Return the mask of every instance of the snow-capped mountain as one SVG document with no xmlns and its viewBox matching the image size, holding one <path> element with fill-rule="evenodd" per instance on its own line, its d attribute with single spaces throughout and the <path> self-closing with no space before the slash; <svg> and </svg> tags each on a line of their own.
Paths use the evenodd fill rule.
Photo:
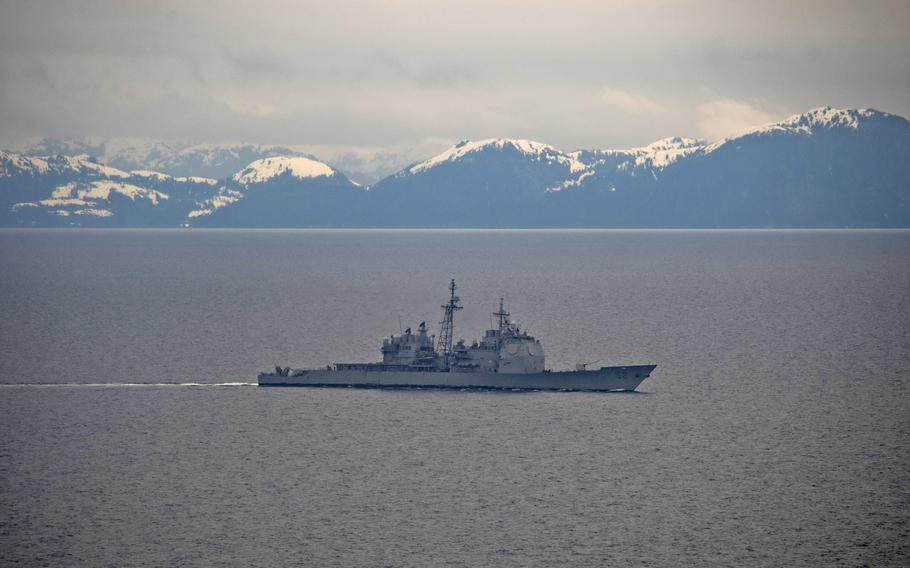
<svg viewBox="0 0 910 568">
<path fill-rule="evenodd" d="M 804 113 L 794 115 L 782 121 L 755 128 L 735 136 L 710 145 L 709 150 L 717 147 L 731 140 L 751 136 L 768 136 L 778 134 L 801 135 L 811 135 L 831 130 L 844 129 L 858 130 L 869 126 L 876 121 L 889 120 L 899 117 L 872 109 L 836 109 L 829 106 L 816 108 Z"/>
<path fill-rule="evenodd" d="M 236 173 L 231 179 L 244 186 L 260 183 L 265 183 L 284 176 L 300 180 L 309 178 L 326 177 L 334 176 L 338 173 L 328 165 L 310 158 L 290 156 L 280 156 L 272 158 L 265 158 L 254 161 L 242 170 Z"/>
<path fill-rule="evenodd" d="M 452 226 L 453 220 L 459 226 L 514 226 L 526 223 L 534 225 L 546 222 L 547 213 L 544 203 L 546 190 L 584 171 L 586 166 L 575 158 L 549 145 L 529 140 L 496 138 L 477 141 L 463 141 L 427 160 L 407 167 L 370 187 L 369 197 L 377 226 L 396 226 L 404 222 L 408 226 Z"/>
<path fill-rule="evenodd" d="M 402 171 L 399 175 L 415 174 L 427 171 L 440 166 L 460 162 L 468 162 L 476 158 L 481 158 L 482 154 L 491 152 L 499 154 L 516 154 L 532 162 L 544 163 L 549 166 L 561 166 L 568 169 L 570 173 L 585 170 L 585 165 L 574 158 L 546 144 L 528 140 L 495 138 L 477 141 L 471 141 L 465 140 L 437 155 L 427 160 L 411 166 Z"/>
<path fill-rule="evenodd" d="M 187 210 L 208 199 L 217 191 L 218 181 L 199 177 L 174 177 L 157 172 L 145 171 L 128 172 L 102 164 L 88 155 L 37 157 L 0 150 L 0 225 L 37 226 L 179 226 L 186 218 Z"/>
<path fill-rule="evenodd" d="M 365 191 L 325 163 L 295 155 L 262 158 L 247 164 L 224 181 L 198 176 L 175 176 L 151 170 L 124 171 L 101 163 L 89 156 L 30 156 L 0 150 L 0 223 L 7 225 L 32 226 L 290 226 L 312 223 L 308 219 L 331 219 L 337 209 L 346 208 L 350 224 L 359 219 L 354 213 L 357 208 L 356 195 Z"/>
<path fill-rule="evenodd" d="M 33 176 L 56 175 L 60 176 L 73 175 L 82 175 L 115 178 L 128 178 L 129 174 L 121 170 L 101 164 L 94 158 L 88 155 L 67 156 L 63 155 L 44 157 L 28 156 L 12 152 L 0 150 L 0 178 L 10 178 L 23 175 Z"/>
<path fill-rule="evenodd" d="M 298 156 L 278 156 L 256 160 L 234 174 L 216 195 L 188 214 L 188 225 L 197 226 L 284 227 L 309 226 L 356 226 L 363 221 L 364 189 L 325 163 L 310 158 Z"/>
<path fill-rule="evenodd" d="M 303 154 L 282 146 L 267 146 L 248 144 L 198 144 L 192 145 L 149 140 L 118 138 L 103 140 L 62 140 L 46 138 L 25 146 L 20 153 L 30 156 L 66 156 L 89 155 L 101 162 L 125 171 L 142 170 L 162 172 L 178 177 L 203 177 L 221 179 L 229 177 L 249 163 L 262 158 L 278 156 L 303 156 Z"/>
<path fill-rule="evenodd" d="M 571 211 L 578 222 L 634 226 L 736 226 L 767 227 L 910 226 L 910 122 L 901 117 L 869 109 L 836 109 L 823 106 L 709 145 L 691 145 L 691 151 L 659 169 L 623 171 L 621 163 L 615 170 L 601 169 L 564 193 L 567 198 L 560 205 L 568 216 Z"/>
<path fill-rule="evenodd" d="M 269 226 L 519 227 L 524 226 L 615 227 L 910 227 L 910 122 L 901 117 L 869 109 L 836 109 L 823 107 L 713 143 L 680 137 L 662 139 L 646 146 L 622 150 L 582 150 L 564 152 L 541 142 L 502 138 L 462 142 L 364 188 L 327 163 L 295 153 L 254 157 L 218 180 L 189 171 L 181 175 L 149 168 L 118 168 L 85 154 L 34 156 L 0 150 L 0 225 L 180 226 Z M 195 149 L 200 161 L 218 161 L 217 154 Z M 67 147 L 74 151 L 91 145 L 86 142 Z M 46 142 L 46 149 L 62 148 Z"/>
<path fill-rule="evenodd" d="M 290 149 L 278 146 L 238 145 L 195 145 L 181 148 L 169 154 L 162 152 L 158 155 L 147 155 L 138 162 L 146 168 L 181 176 L 200 176 L 221 179 L 229 177 L 239 170 L 252 162 L 264 158 L 280 156 L 303 156 Z M 110 156 L 108 161 L 113 165 L 127 165 L 132 158 L 126 151 L 120 150 Z"/>
<path fill-rule="evenodd" d="M 901 117 L 868 109 L 834 109 L 826 106 L 711 144 L 692 138 L 667 138 L 643 147 L 624 150 L 585 150 L 563 153 L 544 145 L 486 141 L 462 144 L 377 183 L 369 193 L 378 204 L 394 203 L 397 210 L 409 212 L 404 220 L 385 210 L 385 216 L 397 223 L 452 226 L 760 226 L 910 226 L 910 123 Z"/>
</svg>

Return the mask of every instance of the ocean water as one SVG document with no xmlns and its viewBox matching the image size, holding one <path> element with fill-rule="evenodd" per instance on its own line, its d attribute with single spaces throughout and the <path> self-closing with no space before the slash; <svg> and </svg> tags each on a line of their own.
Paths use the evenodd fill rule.
<svg viewBox="0 0 910 568">
<path fill-rule="evenodd" d="M 22 231 L 0 231 L 0 565 L 42 566 L 907 566 L 910 555 L 910 231 Z M 449 278 L 456 278 L 465 309 L 456 316 L 456 336 L 473 339 L 485 329 L 501 295 L 517 321 L 542 340 L 551 368 L 568 368 L 578 362 L 659 364 L 635 394 L 259 388 L 251 385 L 258 371 L 278 365 L 306 366 L 377 359 L 380 338 L 423 320 L 436 329 Z"/>
</svg>

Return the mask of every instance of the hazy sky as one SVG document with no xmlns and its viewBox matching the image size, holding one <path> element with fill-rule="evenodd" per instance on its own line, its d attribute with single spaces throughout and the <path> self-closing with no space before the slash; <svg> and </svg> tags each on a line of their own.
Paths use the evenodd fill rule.
<svg viewBox="0 0 910 568">
<path fill-rule="evenodd" d="M 129 137 L 212 142 L 228 141 L 338 147 L 407 147 L 497 136 L 531 138 L 565 149 L 640 145 L 673 134 L 714 139 L 820 105 L 872 107 L 910 117 L 910 2 L 837 1 L 681 2 L 392 1 L 194 2 L 49 2 L 0 0 L 0 140 L 5 143 L 34 136 Z"/>
</svg>

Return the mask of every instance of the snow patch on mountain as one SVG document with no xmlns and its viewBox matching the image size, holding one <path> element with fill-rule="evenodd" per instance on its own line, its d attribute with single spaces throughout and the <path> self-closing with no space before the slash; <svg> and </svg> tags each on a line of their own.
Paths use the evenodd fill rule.
<svg viewBox="0 0 910 568">
<path fill-rule="evenodd" d="M 158 205 L 164 201 L 169 199 L 169 195 L 156 190 L 114 180 L 95 180 L 87 182 L 72 182 L 55 187 L 50 198 L 38 200 L 37 202 L 23 202 L 14 204 L 10 209 L 15 212 L 28 208 L 44 208 L 48 214 L 61 217 L 78 216 L 107 217 L 113 216 L 113 212 L 106 208 L 110 205 L 111 195 L 115 193 L 126 197 L 133 201 L 140 199 L 145 200 L 154 205 Z"/>
<path fill-rule="evenodd" d="M 755 131 L 789 129 L 807 133 L 816 128 L 847 128 L 858 129 L 864 120 L 874 118 L 878 116 L 888 116 L 887 113 L 881 113 L 872 109 L 837 109 L 829 106 L 816 108 L 803 113 L 794 115 L 778 123 L 757 129 Z"/>
<path fill-rule="evenodd" d="M 410 167 L 406 172 L 412 174 L 425 171 L 444 163 L 458 161 L 473 153 L 479 152 L 490 149 L 501 150 L 508 148 L 513 149 L 532 158 L 533 160 L 559 164 L 568 168 L 571 173 L 583 171 L 586 166 L 572 157 L 547 144 L 528 140 L 495 138 L 476 141 L 463 141 L 450 148 L 434 157 Z"/>
<path fill-rule="evenodd" d="M 62 185 L 55 188 L 52 193 L 52 198 L 67 198 L 71 196 L 76 189 L 77 185 L 75 182 L 73 182 L 66 184 Z"/>
<path fill-rule="evenodd" d="M 137 199 L 145 199 L 156 205 L 170 197 L 166 194 L 156 190 L 135 185 L 111 180 L 98 180 L 84 184 L 72 183 L 56 187 L 52 195 L 53 198 L 68 198 L 75 197 L 79 199 L 110 200 L 111 193 L 116 193 L 127 197 L 133 201 Z"/>
<path fill-rule="evenodd" d="M 27 156 L 19 153 L 0 150 L 0 177 L 11 177 L 19 175 L 46 175 L 50 173 L 89 175 L 94 177 L 117 178 L 127 178 L 131 175 L 119 169 L 99 163 L 92 157 L 86 154 L 71 156 Z"/>
<path fill-rule="evenodd" d="M 587 169 L 578 176 L 574 178 L 563 181 L 560 185 L 546 189 L 546 193 L 558 192 L 564 189 L 581 186 L 583 181 L 595 173 L 594 169 Z"/>
<path fill-rule="evenodd" d="M 243 198 L 243 193 L 239 191 L 227 188 L 222 188 L 218 194 L 207 200 L 197 203 L 198 208 L 189 212 L 186 218 L 191 219 L 210 215 L 217 209 L 238 201 Z"/>
<path fill-rule="evenodd" d="M 112 217 L 113 213 L 107 209 L 85 208 L 86 209 L 66 210 L 54 210 L 50 212 L 53 215 L 64 217 L 69 217 L 70 215 L 83 216 L 106 217 Z"/>
<path fill-rule="evenodd" d="M 680 159 L 703 149 L 705 145 L 704 141 L 698 139 L 682 137 L 671 137 L 656 141 L 644 147 L 628 150 L 635 158 L 635 166 L 640 167 L 664 168 Z"/>
<path fill-rule="evenodd" d="M 150 179 L 160 181 L 169 181 L 175 178 L 171 177 L 173 176 L 159 172 L 152 171 L 148 170 L 134 170 L 129 172 L 132 177 L 138 177 Z"/>
<path fill-rule="evenodd" d="M 127 178 L 131 175 L 121 170 L 99 163 L 91 156 L 85 154 L 76 156 L 62 156 L 66 168 L 82 173 L 86 173 L 90 172 L 101 177 L 112 178 Z"/>
<path fill-rule="evenodd" d="M 49 207 L 72 206 L 93 206 L 95 203 L 79 198 L 50 198 L 52 199 L 39 200 L 38 205 Z M 26 206 L 35 204 L 29 203 L 22 203 L 16 205 Z"/>
<path fill-rule="evenodd" d="M 645 146 L 626 149 L 584 150 L 573 152 L 569 155 L 591 167 L 603 166 L 607 163 L 617 163 L 616 170 L 626 170 L 631 167 L 663 169 L 682 158 L 705 149 L 706 142 L 699 139 L 684 137 L 669 137 L 654 142 Z"/>
<path fill-rule="evenodd" d="M 42 158 L 26 156 L 19 153 L 0 150 L 0 177 L 10 177 L 26 173 L 42 175 L 48 173 L 50 167 L 47 160 Z"/>
<path fill-rule="evenodd" d="M 185 183 L 204 184 L 213 186 L 218 184 L 220 182 L 216 179 L 198 176 L 181 176 L 173 178 L 176 182 Z"/>
<path fill-rule="evenodd" d="M 175 177 L 161 172 L 146 170 L 134 170 L 129 173 L 132 178 L 143 178 L 163 182 L 171 182 L 201 184 L 212 185 L 217 185 L 219 182 L 215 179 L 196 176 L 183 176 Z"/>
<path fill-rule="evenodd" d="M 278 176 L 287 175 L 300 179 L 332 176 L 336 174 L 335 170 L 323 163 L 305 157 L 293 156 L 280 156 L 260 159 L 253 162 L 233 176 L 233 180 L 243 185 L 266 182 Z"/>
</svg>

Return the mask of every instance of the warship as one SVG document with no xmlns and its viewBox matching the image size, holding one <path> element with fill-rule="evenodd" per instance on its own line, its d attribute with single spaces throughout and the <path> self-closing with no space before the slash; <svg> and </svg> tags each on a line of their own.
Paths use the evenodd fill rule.
<svg viewBox="0 0 910 568">
<path fill-rule="evenodd" d="M 374 363 L 337 363 L 321 368 L 304 368 L 276 367 L 274 371 L 258 374 L 258 385 L 265 386 L 352 387 L 367 388 L 445 388 L 468 389 L 591 391 L 634 391 L 657 366 L 653 364 L 601 367 L 597 369 L 587 369 L 593 363 L 578 363 L 574 370 L 554 371 L 546 369 L 544 351 L 541 343 L 511 320 L 501 297 L 498 311 L 493 314 L 499 324 L 484 333 L 483 338 L 468 345 L 462 340 L 454 341 L 454 314 L 462 308 L 454 280 L 450 281 L 448 302 L 442 306 L 444 313 L 439 336 L 428 335 L 426 323 L 421 321 L 414 334 L 410 328 L 383 339 L 381 347 L 382 361 Z"/>
</svg>

